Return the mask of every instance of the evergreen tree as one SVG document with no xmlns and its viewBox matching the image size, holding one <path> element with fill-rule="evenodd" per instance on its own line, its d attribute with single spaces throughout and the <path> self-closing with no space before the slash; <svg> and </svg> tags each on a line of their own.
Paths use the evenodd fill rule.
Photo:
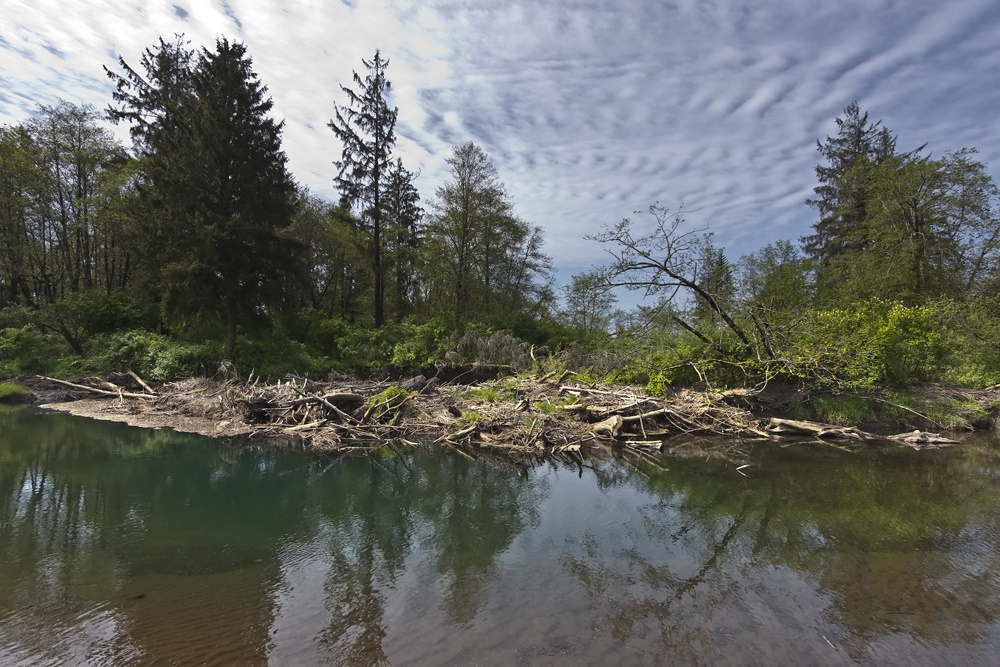
<svg viewBox="0 0 1000 667">
<path fill-rule="evenodd" d="M 192 65 L 179 41 L 172 46 L 161 41 L 158 52 L 147 51 L 142 60 L 149 79 L 143 79 L 122 61 L 127 75 L 117 77 L 118 89 L 115 99 L 123 105 L 111 115 L 134 123 L 133 135 L 142 154 L 142 184 L 155 214 L 150 236 L 157 241 L 155 251 L 159 290 L 168 312 L 215 312 L 225 323 L 227 350 L 234 353 L 238 326 L 281 301 L 281 281 L 296 268 L 295 246 L 281 232 L 289 225 L 294 209 L 294 184 L 286 168 L 286 158 L 281 149 L 281 124 L 267 117 L 273 104 L 253 70 L 244 45 L 219 39 L 213 52 L 203 48 Z"/>
<path fill-rule="evenodd" d="M 119 106 L 110 105 L 107 112 L 112 121 L 128 123 L 135 150 L 139 156 L 148 155 L 163 149 L 168 134 L 178 129 L 176 112 L 191 93 L 191 77 L 195 54 L 182 35 L 177 35 L 174 41 L 169 43 L 160 38 L 157 46 L 145 50 L 140 58 L 141 72 L 131 66 L 119 55 L 120 74 L 105 67 L 105 72 L 115 85 L 113 100 Z"/>
<path fill-rule="evenodd" d="M 181 117 L 187 140 L 180 155 L 183 170 L 165 182 L 186 223 L 188 251 L 178 258 L 185 289 L 190 289 L 193 277 L 215 304 L 221 303 L 227 330 L 227 347 L 231 355 L 235 348 L 237 323 L 254 314 L 260 307 L 281 303 L 281 278 L 295 269 L 295 247 L 279 233 L 290 224 L 293 211 L 294 183 L 286 168 L 287 159 L 281 148 L 281 124 L 268 117 L 273 104 L 253 70 L 244 45 L 220 38 L 213 53 L 203 48 L 192 76 L 192 98 L 184 105 Z"/>
<path fill-rule="evenodd" d="M 419 194 L 413 184 L 416 175 L 404 168 L 401 159 L 397 159 L 391 166 L 386 179 L 385 192 L 385 260 L 389 276 L 389 301 L 392 313 L 397 320 L 413 312 L 417 293 L 417 264 L 423 209 L 419 206 L 420 200 Z"/>
<path fill-rule="evenodd" d="M 804 247 L 808 255 L 819 262 L 821 268 L 835 258 L 864 244 L 864 239 L 858 239 L 857 226 L 865 218 L 869 187 L 867 166 L 876 166 L 895 153 L 896 139 L 889 130 L 881 126 L 881 121 L 870 123 L 867 112 L 862 113 L 857 101 L 845 107 L 844 117 L 837 117 L 838 134 L 823 142 L 817 141 L 817 148 L 827 163 L 815 167 L 819 184 L 814 190 L 817 197 L 806 202 L 818 210 L 820 218 L 813 226 L 814 233 L 804 238 Z"/>
<path fill-rule="evenodd" d="M 160 38 L 157 45 L 146 49 L 141 56 L 138 70 L 119 55 L 120 73 L 104 68 L 107 75 L 114 84 L 113 102 L 107 109 L 108 116 L 115 123 L 124 122 L 128 124 L 139 169 L 136 177 L 137 207 L 144 223 L 142 233 L 138 236 L 139 252 L 149 269 L 137 273 L 137 282 L 157 300 L 164 300 L 164 310 L 169 310 L 169 285 L 165 284 L 165 268 L 184 250 L 179 245 L 184 239 L 184 223 L 177 218 L 177 212 L 171 197 L 176 197 L 178 189 L 166 187 L 181 169 L 182 154 L 188 144 L 183 123 L 184 108 L 194 97 L 192 76 L 196 55 L 182 35 L 177 35 L 172 43 Z"/>
<path fill-rule="evenodd" d="M 696 265 L 696 284 L 705 293 L 711 295 L 717 304 L 725 309 L 730 308 L 735 294 L 735 286 L 732 267 L 725 255 L 724 249 L 715 247 L 711 242 L 710 235 L 706 234 L 702 245 L 699 250 Z M 693 303 L 694 315 L 696 320 L 707 322 L 714 322 L 719 320 L 718 313 L 703 299 L 695 299 Z"/>
<path fill-rule="evenodd" d="M 348 98 L 347 106 L 334 105 L 335 117 L 328 124 L 343 145 L 341 160 L 335 162 L 339 174 L 334 180 L 347 204 L 359 210 L 359 217 L 370 236 L 374 295 L 374 321 L 377 328 L 384 323 L 385 288 L 384 283 L 384 224 L 386 179 L 390 171 L 391 152 L 395 142 L 394 131 L 398 110 L 389 108 L 386 97 L 391 85 L 385 75 L 389 63 L 377 49 L 372 61 L 362 60 L 368 72 L 364 79 L 355 71 L 353 77 L 357 91 L 341 85 L 341 89 Z"/>
</svg>

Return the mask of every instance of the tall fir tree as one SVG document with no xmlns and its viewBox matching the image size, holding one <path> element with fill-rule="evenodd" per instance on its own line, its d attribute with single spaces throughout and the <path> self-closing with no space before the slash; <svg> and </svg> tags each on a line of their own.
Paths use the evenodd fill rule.
<svg viewBox="0 0 1000 667">
<path fill-rule="evenodd" d="M 118 78 L 118 108 L 112 115 L 140 125 L 133 135 L 143 153 L 142 185 L 157 211 L 155 233 L 163 242 L 158 251 L 159 289 L 168 312 L 192 311 L 215 312 L 225 325 L 227 352 L 234 353 L 239 326 L 281 300 L 280 280 L 294 270 L 297 260 L 292 242 L 282 234 L 293 216 L 295 189 L 281 146 L 281 124 L 268 117 L 273 104 L 253 70 L 245 45 L 219 39 L 213 52 L 202 48 L 190 69 L 181 46 L 161 43 L 158 52 L 147 51 L 142 61 L 149 78 L 140 80 L 134 70 L 123 63 L 127 74 Z"/>
<path fill-rule="evenodd" d="M 227 348 L 231 355 L 235 347 L 238 323 L 255 314 L 259 308 L 281 303 L 281 278 L 295 268 L 294 246 L 280 233 L 290 224 L 294 209 L 295 185 L 287 169 L 287 159 L 281 148 L 282 124 L 268 117 L 274 103 L 252 69 L 252 61 L 243 44 L 219 39 L 214 52 L 202 49 L 192 77 L 193 98 L 185 105 L 182 120 L 189 141 L 181 155 L 184 171 L 169 183 L 189 230 L 190 251 L 181 260 L 184 274 L 193 267 L 190 277 L 201 276 L 214 303 L 221 304 L 227 331 Z M 195 257 L 200 267 L 188 260 Z"/>
<path fill-rule="evenodd" d="M 171 130 L 176 130 L 176 111 L 191 92 L 191 76 L 196 52 L 188 47 L 189 42 L 181 35 L 177 35 L 173 42 L 167 42 L 160 38 L 157 45 L 146 49 L 140 57 L 141 72 L 127 63 L 123 57 L 119 56 L 120 73 L 105 67 L 104 71 L 114 84 L 113 103 L 106 109 L 112 121 L 129 123 L 135 151 L 139 156 L 148 155 L 160 148 Z"/>
<path fill-rule="evenodd" d="M 377 49 L 372 60 L 362 60 L 368 74 L 363 79 L 356 71 L 352 74 L 357 90 L 340 85 L 348 100 L 347 106 L 334 104 L 335 116 L 328 124 L 343 145 L 341 159 L 334 162 L 339 172 L 334 180 L 347 204 L 358 211 L 358 216 L 370 236 L 374 294 L 374 324 L 380 328 L 384 322 L 385 293 L 384 238 L 385 189 L 395 138 L 394 130 L 398 109 L 389 107 L 386 96 L 392 85 L 385 76 L 389 63 Z"/>
<path fill-rule="evenodd" d="M 816 197 L 806 201 L 819 212 L 819 219 L 813 226 L 814 233 L 803 239 L 805 252 L 818 262 L 821 269 L 833 259 L 857 247 L 862 241 L 856 233 L 859 224 L 865 218 L 869 184 L 868 167 L 877 165 L 895 154 L 896 137 L 886 128 L 881 126 L 881 121 L 870 123 L 868 112 L 863 112 L 856 101 L 844 108 L 844 116 L 836 119 L 838 134 L 833 137 L 828 136 L 825 142 L 817 141 L 817 149 L 827 163 L 816 166 L 816 173 L 819 184 L 814 190 Z"/>
</svg>

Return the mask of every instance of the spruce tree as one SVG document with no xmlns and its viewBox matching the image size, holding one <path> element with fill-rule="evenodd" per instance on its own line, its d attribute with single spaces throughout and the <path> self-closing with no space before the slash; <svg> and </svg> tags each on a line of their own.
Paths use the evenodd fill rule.
<svg viewBox="0 0 1000 667">
<path fill-rule="evenodd" d="M 871 123 L 867 112 L 862 113 L 857 101 L 845 107 L 844 117 L 837 117 L 838 134 L 823 142 L 817 141 L 817 148 L 827 163 L 816 166 L 817 178 L 820 184 L 814 189 L 817 197 L 806 202 L 818 210 L 820 218 L 813 226 L 814 233 L 803 239 L 805 252 L 819 263 L 821 268 L 837 257 L 863 244 L 856 233 L 857 227 L 865 217 L 869 183 L 867 168 L 875 166 L 895 154 L 896 137 L 886 128 L 881 127 L 881 121 Z"/>
<path fill-rule="evenodd" d="M 356 209 L 364 227 L 369 235 L 374 288 L 374 324 L 379 328 L 384 322 L 385 289 L 384 284 L 384 211 L 385 181 L 390 169 L 391 154 L 395 141 L 394 130 L 398 109 L 390 109 L 385 97 L 392 84 L 385 78 L 389 62 L 376 50 L 374 59 L 362 61 L 368 72 L 364 79 L 355 71 L 353 77 L 357 90 L 341 85 L 342 92 L 347 96 L 348 104 L 344 106 L 334 104 L 335 116 L 328 124 L 343 145 L 341 159 L 334 162 L 339 172 L 334 180 L 347 204 Z"/>
<path fill-rule="evenodd" d="M 281 279 L 294 271 L 296 265 L 295 246 L 281 232 L 290 224 L 294 209 L 295 189 L 281 147 L 282 124 L 268 117 L 273 104 L 253 69 L 245 45 L 219 39 L 213 52 L 202 48 L 192 66 L 182 46 L 161 43 L 158 51 L 147 51 L 143 58 L 146 79 L 122 62 L 126 75 L 117 75 L 119 107 L 111 116 L 134 123 L 133 136 L 143 156 L 141 182 L 152 209 L 151 235 L 156 241 L 157 288 L 168 312 L 216 313 L 225 324 L 228 353 L 234 353 L 238 326 L 281 301 Z"/>
<path fill-rule="evenodd" d="M 192 99 L 183 107 L 182 118 L 186 139 L 179 161 L 183 170 L 168 182 L 174 202 L 179 205 L 186 226 L 188 252 L 178 258 L 185 278 L 198 278 L 194 284 L 185 279 L 186 288 L 198 285 L 221 311 L 227 328 L 227 349 L 231 355 L 236 343 L 237 325 L 262 307 L 280 303 L 281 278 L 295 266 L 294 249 L 279 233 L 289 225 L 294 211 L 295 185 L 286 167 L 287 158 L 281 149 L 281 124 L 268 117 L 273 104 L 252 68 L 252 61 L 243 45 L 220 38 L 213 53 L 203 48 L 192 76 Z"/>
</svg>

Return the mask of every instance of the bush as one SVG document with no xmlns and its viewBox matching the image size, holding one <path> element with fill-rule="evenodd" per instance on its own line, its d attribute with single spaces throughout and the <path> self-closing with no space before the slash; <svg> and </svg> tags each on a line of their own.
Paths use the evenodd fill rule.
<svg viewBox="0 0 1000 667">
<path fill-rule="evenodd" d="M 247 376 L 251 371 L 265 379 L 276 380 L 289 374 L 314 375 L 329 368 L 327 360 L 312 357 L 303 343 L 291 340 L 279 335 L 273 335 L 265 338 L 253 339 L 242 336 L 238 337 L 234 362 L 238 372 Z"/>
<path fill-rule="evenodd" d="M 331 360 L 338 369 L 354 375 L 379 375 L 391 370 L 400 373 L 418 373 L 433 365 L 440 353 L 445 330 L 442 324 L 435 320 L 423 323 L 405 319 L 402 323 L 387 325 L 379 329 L 339 323 L 340 334 L 335 353 Z"/>
<path fill-rule="evenodd" d="M 33 326 L 26 326 L 7 328 L 0 330 L 0 375 L 8 376 L 13 375 L 47 373 L 53 366 L 53 362 L 58 356 L 56 348 L 46 336 Z"/>
<path fill-rule="evenodd" d="M 210 343 L 196 344 L 180 342 L 163 335 L 141 330 L 132 330 L 110 335 L 104 342 L 105 351 L 100 358 L 101 365 L 107 370 L 132 370 L 150 380 L 167 381 L 183 377 L 214 374 L 224 358 L 222 343 Z"/>
<path fill-rule="evenodd" d="M 940 376 L 946 351 L 932 308 L 925 306 L 907 306 L 901 303 L 872 299 L 850 309 L 830 309 L 810 312 L 804 330 L 792 339 L 789 357 L 799 363 L 799 372 L 812 381 L 837 381 L 869 386 L 879 384 L 903 385 L 915 381 L 936 379 Z"/>
<path fill-rule="evenodd" d="M 1000 382 L 1000 316 L 1000 296 L 984 296 L 968 302 L 941 301 L 935 304 L 935 312 L 939 327 L 946 339 L 947 361 L 943 376 L 944 380 L 965 386 L 976 387 L 992 386 Z"/>
</svg>

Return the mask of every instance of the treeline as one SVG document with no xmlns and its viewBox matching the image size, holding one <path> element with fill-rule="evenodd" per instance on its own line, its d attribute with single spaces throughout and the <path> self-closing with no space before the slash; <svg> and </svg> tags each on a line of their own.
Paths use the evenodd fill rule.
<svg viewBox="0 0 1000 667">
<path fill-rule="evenodd" d="M 32 121 L 0 128 L 0 299 L 3 357 L 23 360 L 32 348 L 48 348 L 22 367 L 43 366 L 64 347 L 78 360 L 104 355 L 122 342 L 109 339 L 126 331 L 146 331 L 155 348 L 156 336 L 200 346 L 224 342 L 224 352 L 203 350 L 194 356 L 235 358 L 241 335 L 247 348 L 263 340 L 303 344 L 315 358 L 330 357 L 347 330 L 382 329 L 387 325 L 428 326 L 435 336 L 473 324 L 520 329 L 521 335 L 537 335 L 538 323 L 550 317 L 555 303 L 549 258 L 542 252 L 542 229 L 520 218 L 488 154 L 471 142 L 455 146 L 449 159 L 450 179 L 425 202 L 416 188 L 418 177 L 394 155 L 396 110 L 389 105 L 388 61 L 378 51 L 339 93 L 329 126 L 343 150 L 330 172 L 341 198 L 334 203 L 313 195 L 292 178 L 281 145 L 282 124 L 271 117 L 272 104 L 244 46 L 221 38 L 212 48 L 193 49 L 180 37 L 148 48 L 134 67 L 121 57 L 116 67 L 104 69 L 116 88 L 106 111 L 64 102 L 54 107 L 40 106 Z M 123 147 L 102 124 L 106 118 L 128 125 L 133 145 Z"/>
<path fill-rule="evenodd" d="M 592 238 L 608 245 L 614 262 L 589 274 L 574 277 L 568 301 L 573 322 L 596 340 L 615 330 L 617 342 L 609 348 L 626 351 L 604 362 L 606 371 L 632 381 L 648 381 L 652 390 L 677 382 L 757 383 L 792 378 L 834 387 L 899 384 L 922 380 L 944 380 L 973 386 L 1000 383 L 1000 193 L 972 148 L 935 155 L 925 146 L 899 151 L 896 136 L 853 102 L 837 120 L 837 133 L 816 144 L 821 157 L 814 197 L 807 202 L 819 214 L 811 233 L 797 244 L 782 240 L 731 263 L 710 233 L 689 229 L 680 213 L 653 206 L 647 224 L 626 219 Z M 615 313 L 608 289 L 613 286 L 642 290 L 651 298 L 637 313 Z M 583 353 L 580 363 L 600 361 Z"/>
<path fill-rule="evenodd" d="M 282 123 L 271 117 L 272 104 L 244 46 L 224 39 L 196 51 L 181 37 L 148 48 L 134 67 L 123 58 L 106 72 L 115 89 L 106 111 L 68 103 L 39 107 L 32 121 L 0 128 L 0 374 L 133 368 L 158 379 L 235 367 L 243 372 L 415 371 L 444 356 L 463 361 L 548 360 L 596 378 L 645 383 L 654 392 L 676 384 L 758 384 L 780 379 L 839 387 L 936 380 L 983 386 L 1000 382 L 1000 230 L 997 187 L 972 148 L 936 154 L 925 146 L 900 150 L 895 135 L 853 103 L 843 111 L 834 134 L 818 142 L 813 232 L 797 242 L 780 240 L 733 262 L 709 232 L 692 228 L 679 213 L 654 205 L 644 219 L 624 220 L 591 237 L 608 248 L 612 262 L 573 279 L 557 299 L 541 228 L 521 218 L 490 157 L 471 141 L 452 147 L 448 180 L 427 199 L 418 191 L 419 177 L 395 155 L 397 109 L 390 105 L 389 61 L 378 52 L 336 93 L 329 127 L 342 152 L 331 156 L 331 178 L 340 196 L 336 202 L 317 197 L 293 180 L 281 144 Z M 620 288 L 644 291 L 642 306 L 630 311 L 615 309 Z M 120 145 L 102 123 L 108 118 L 129 128 L 132 146 Z"/>
</svg>

